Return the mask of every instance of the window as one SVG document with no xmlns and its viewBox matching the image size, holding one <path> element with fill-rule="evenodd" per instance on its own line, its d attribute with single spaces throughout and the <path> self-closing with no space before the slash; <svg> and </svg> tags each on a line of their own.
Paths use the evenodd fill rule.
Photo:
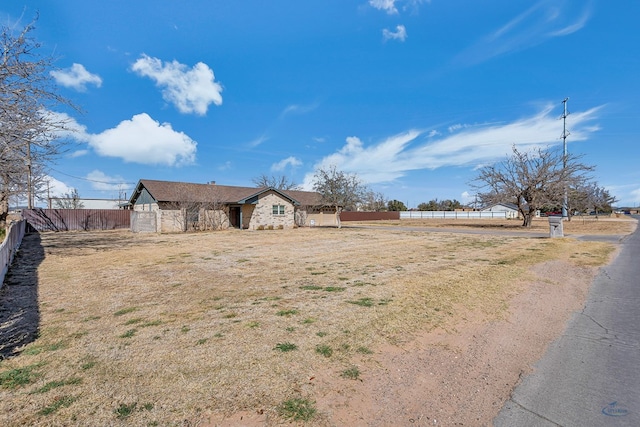
<svg viewBox="0 0 640 427">
<path fill-rule="evenodd" d="M 285 213 L 285 206 L 283 205 L 272 205 L 272 211 L 273 215 L 284 215 Z"/>
</svg>

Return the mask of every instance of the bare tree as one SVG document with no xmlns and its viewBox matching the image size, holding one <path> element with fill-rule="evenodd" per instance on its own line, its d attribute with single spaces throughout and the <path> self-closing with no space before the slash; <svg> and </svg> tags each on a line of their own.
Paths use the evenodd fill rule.
<svg viewBox="0 0 640 427">
<path fill-rule="evenodd" d="M 570 189 L 568 199 L 572 210 L 583 212 L 588 212 L 593 210 L 597 219 L 599 212 L 612 212 L 612 205 L 617 202 L 616 197 L 612 196 L 608 190 L 594 182 L 590 182 L 575 188 Z"/>
<path fill-rule="evenodd" d="M 63 141 L 57 137 L 64 128 L 67 120 L 52 112 L 51 107 L 61 105 L 72 106 L 69 101 L 58 95 L 49 71 L 52 67 L 53 58 L 38 55 L 39 43 L 30 37 L 30 33 L 35 27 L 33 22 L 14 35 L 13 29 L 4 25 L 0 31 L 0 200 L 0 226 L 6 222 L 10 197 L 27 197 L 27 204 L 29 208 L 33 207 L 35 192 L 45 171 L 45 166 L 62 151 Z"/>
<path fill-rule="evenodd" d="M 224 228 L 228 225 L 230 212 L 219 194 L 216 191 L 212 198 L 207 203 L 202 206 L 202 214 L 200 220 L 202 230 L 219 230 Z M 242 228 L 242 224 L 238 225 Z"/>
<path fill-rule="evenodd" d="M 334 165 L 326 169 L 321 168 L 315 171 L 313 188 L 317 192 L 321 194 L 323 203 L 327 206 L 331 206 L 335 209 L 336 221 L 338 228 L 341 228 L 340 214 L 343 209 L 353 209 L 357 204 L 361 202 L 367 188 L 355 174 L 351 174 L 338 170 Z"/>
<path fill-rule="evenodd" d="M 383 193 L 379 192 L 375 192 L 371 190 L 367 191 L 363 194 L 361 209 L 365 211 L 378 212 L 387 210 L 387 200 Z"/>
<path fill-rule="evenodd" d="M 259 176 L 252 179 L 252 182 L 258 187 L 271 187 L 280 190 L 300 190 L 301 186 L 296 183 L 285 176 L 274 176 L 276 175 L 268 176 L 263 174 Z"/>
<path fill-rule="evenodd" d="M 84 203 L 80 200 L 78 190 L 73 188 L 70 193 L 63 194 L 63 197 L 54 198 L 54 207 L 58 209 L 80 209 L 84 208 Z"/>
<path fill-rule="evenodd" d="M 571 155 L 566 156 L 556 151 L 539 149 L 525 152 L 520 152 L 514 145 L 513 154 L 497 164 L 481 168 L 478 176 L 472 185 L 477 190 L 479 199 L 483 205 L 508 202 L 516 204 L 524 219 L 523 226 L 530 227 L 532 219 L 539 208 L 546 205 L 561 205 L 564 197 L 565 189 L 578 186 L 587 180 L 587 174 L 594 168 L 579 162 L 579 156 Z"/>
</svg>

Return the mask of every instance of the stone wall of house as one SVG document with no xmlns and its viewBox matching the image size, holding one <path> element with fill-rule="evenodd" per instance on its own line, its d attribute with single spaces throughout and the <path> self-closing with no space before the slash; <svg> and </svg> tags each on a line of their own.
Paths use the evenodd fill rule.
<svg viewBox="0 0 640 427">
<path fill-rule="evenodd" d="M 245 229 L 251 229 L 252 224 L 252 220 L 256 205 L 246 204 L 242 206 L 242 228 Z"/>
<path fill-rule="evenodd" d="M 199 215 L 200 229 L 205 230 L 213 230 L 226 229 L 230 227 L 230 221 L 229 217 L 227 213 L 224 209 L 208 210 L 201 209 Z"/>
<path fill-rule="evenodd" d="M 294 207 L 292 203 L 280 197 L 277 193 L 270 191 L 260 196 L 252 215 L 249 224 L 249 229 L 255 230 L 261 227 L 267 228 L 272 227 L 275 229 L 282 228 L 294 228 Z M 273 205 L 281 205 L 285 207 L 285 211 L 284 215 L 273 215 Z"/>
<path fill-rule="evenodd" d="M 153 220 L 149 217 L 146 218 L 149 219 L 149 227 L 155 227 L 155 232 L 162 232 L 162 211 L 160 211 L 157 203 L 137 203 L 133 206 L 133 210 L 137 212 L 154 212 L 156 216 L 155 220 Z M 147 227 L 139 225 L 140 228 L 146 231 L 150 231 Z M 142 219 L 143 217 L 139 218 Z"/>
<path fill-rule="evenodd" d="M 160 210 L 159 213 L 159 232 L 164 233 L 179 232 L 183 232 L 185 227 L 182 213 L 178 210 Z"/>
</svg>

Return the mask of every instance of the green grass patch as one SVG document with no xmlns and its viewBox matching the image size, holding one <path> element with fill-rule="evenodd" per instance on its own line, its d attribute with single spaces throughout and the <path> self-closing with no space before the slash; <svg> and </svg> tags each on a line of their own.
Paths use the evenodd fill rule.
<svg viewBox="0 0 640 427">
<path fill-rule="evenodd" d="M 132 318 L 134 319 L 130 319 L 123 324 L 125 325 L 130 325 L 142 322 L 143 319 L 141 318 Z"/>
<path fill-rule="evenodd" d="M 295 350 L 297 350 L 297 345 L 289 342 L 286 342 L 282 343 L 277 343 L 273 350 L 277 350 L 283 352 L 287 352 Z"/>
<path fill-rule="evenodd" d="M 184 325 L 183 325 L 180 330 L 181 333 L 186 333 L 190 331 L 190 328 L 188 326 Z"/>
<path fill-rule="evenodd" d="M 324 288 L 324 291 L 329 292 L 341 292 L 345 290 L 345 288 L 343 287 L 332 286 L 328 286 Z"/>
<path fill-rule="evenodd" d="M 308 318 L 304 319 L 302 323 L 305 324 L 312 324 L 316 322 L 316 319 L 314 318 Z"/>
<path fill-rule="evenodd" d="M 307 399 L 293 398 L 284 402 L 278 406 L 278 414 L 284 418 L 296 421 L 310 421 L 316 415 L 317 411 L 315 407 L 315 403 Z"/>
<path fill-rule="evenodd" d="M 82 383 L 82 379 L 78 377 L 74 377 L 67 380 L 57 381 L 52 381 L 47 383 L 42 387 L 29 394 L 36 394 L 45 393 L 53 389 L 69 385 L 74 385 Z"/>
<path fill-rule="evenodd" d="M 373 354 L 373 351 L 369 349 L 370 348 L 363 346 L 361 346 L 357 348 L 356 351 L 361 354 L 365 354 L 368 355 Z"/>
<path fill-rule="evenodd" d="M 314 275 L 323 275 L 327 273 L 326 271 L 313 271 L 309 274 Z"/>
<path fill-rule="evenodd" d="M 300 286 L 300 289 L 305 290 L 320 290 L 324 288 L 322 286 L 314 285 L 303 285 L 305 286 Z"/>
<path fill-rule="evenodd" d="M 319 337 L 323 337 L 327 335 L 327 333 L 322 331 L 320 331 L 315 334 Z"/>
<path fill-rule="evenodd" d="M 127 307 L 129 308 L 124 308 L 117 311 L 112 315 L 116 316 L 122 316 L 124 315 L 135 311 L 138 310 L 138 307 Z"/>
<path fill-rule="evenodd" d="M 72 396 L 60 396 L 56 397 L 52 404 L 48 405 L 39 412 L 40 415 L 49 415 L 56 412 L 61 408 L 65 407 L 69 407 L 71 404 L 77 400 L 77 398 Z"/>
<path fill-rule="evenodd" d="M 16 368 L 8 371 L 0 372 L 0 388 L 9 389 L 14 389 L 31 383 L 41 375 L 34 371 L 41 365 L 36 364 L 20 368 Z"/>
<path fill-rule="evenodd" d="M 359 379 L 360 373 L 359 369 L 355 366 L 353 366 L 341 372 L 341 376 L 344 378 L 355 380 Z"/>
<path fill-rule="evenodd" d="M 97 364 L 97 362 L 92 360 L 86 362 L 81 365 L 81 369 L 83 370 L 87 370 L 92 368 L 96 366 Z"/>
<path fill-rule="evenodd" d="M 323 355 L 325 357 L 331 357 L 333 353 L 333 349 L 330 346 L 322 344 L 323 345 L 317 345 L 315 349 L 316 353 Z"/>
<path fill-rule="evenodd" d="M 54 351 L 66 348 L 66 344 L 63 342 L 57 342 L 57 343 L 46 345 L 34 345 L 27 348 L 21 354 L 28 355 L 37 355 L 41 353 L 46 352 Z"/>
<path fill-rule="evenodd" d="M 375 304 L 374 303 L 372 298 L 361 298 L 358 300 L 353 300 L 347 301 L 351 304 L 357 305 L 365 307 L 371 307 Z"/>
<path fill-rule="evenodd" d="M 260 322 L 256 321 L 252 321 L 247 324 L 247 327 L 252 328 L 258 328 L 260 326 Z"/>
<path fill-rule="evenodd" d="M 145 327 L 158 326 L 163 324 L 163 322 L 159 320 L 154 320 L 152 321 L 148 321 L 140 325 L 140 327 Z"/>
<path fill-rule="evenodd" d="M 288 310 L 281 310 L 276 313 L 279 316 L 283 316 L 287 317 L 298 314 L 300 312 L 296 309 L 290 309 Z"/>
<path fill-rule="evenodd" d="M 130 329 L 123 334 L 118 337 L 120 338 L 130 338 L 134 336 L 136 334 L 137 330 L 138 329 Z"/>
<path fill-rule="evenodd" d="M 114 410 L 114 412 L 117 416 L 118 419 L 123 419 L 128 417 L 134 412 L 137 405 L 137 403 L 134 403 L 130 404 L 120 404 L 120 406 Z"/>
</svg>

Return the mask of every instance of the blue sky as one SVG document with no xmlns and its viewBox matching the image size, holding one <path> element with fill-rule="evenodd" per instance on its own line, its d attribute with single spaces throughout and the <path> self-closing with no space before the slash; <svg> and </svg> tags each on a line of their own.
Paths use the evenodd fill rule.
<svg viewBox="0 0 640 427">
<path fill-rule="evenodd" d="M 359 175 L 372 189 L 413 207 L 433 199 L 474 200 L 470 184 L 480 166 L 502 159 L 515 145 L 520 149 L 562 145 L 562 100 L 568 97 L 568 149 L 596 167 L 594 178 L 619 199 L 619 205 L 640 205 L 640 83 L 640 31 L 637 24 L 640 2 L 629 0 L 610 2 L 594 0 L 486 0 L 316 0 L 232 1 L 210 0 L 113 0 L 100 2 L 72 0 L 13 1 L 0 4 L 2 24 L 20 28 L 39 15 L 34 36 L 42 43 L 41 54 L 56 56 L 54 77 L 62 95 L 74 101 L 83 111 L 63 111 L 76 131 L 68 136 L 73 143 L 51 169 L 53 191 L 61 194 L 75 187 L 82 198 L 117 198 L 120 191 L 128 194 L 140 178 L 247 186 L 259 175 L 284 175 L 309 189 L 315 169 L 331 165 Z"/>
</svg>

